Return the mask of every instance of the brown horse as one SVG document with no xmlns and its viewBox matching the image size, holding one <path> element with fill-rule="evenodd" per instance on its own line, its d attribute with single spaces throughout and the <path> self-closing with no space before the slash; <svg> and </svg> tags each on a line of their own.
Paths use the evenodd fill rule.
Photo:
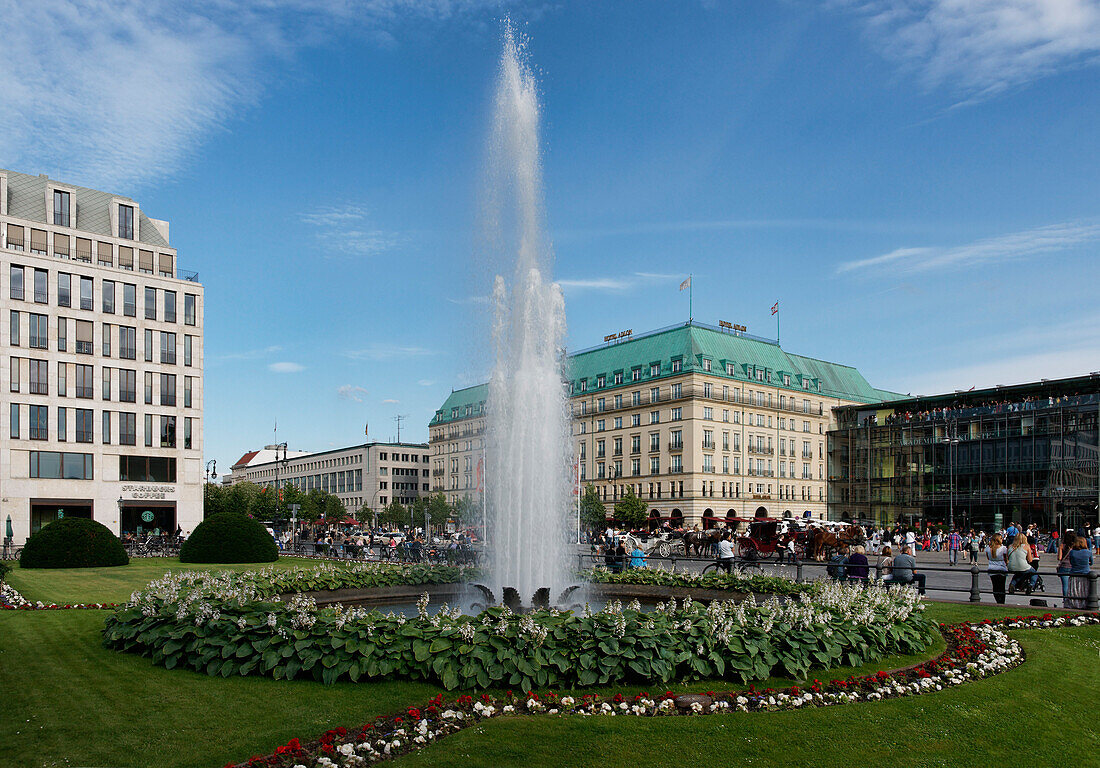
<svg viewBox="0 0 1100 768">
<path fill-rule="evenodd" d="M 841 530 L 840 534 L 821 528 L 810 531 L 807 548 L 810 558 L 819 561 L 825 560 L 827 555 L 833 551 L 844 555 L 853 545 L 862 543 L 865 539 L 861 526 L 851 525 Z"/>
<path fill-rule="evenodd" d="M 696 557 L 700 556 L 705 552 L 709 553 L 712 547 L 716 547 L 721 538 L 724 531 L 721 529 L 709 529 L 704 531 L 688 531 L 683 534 L 683 538 L 685 550 L 685 554 L 690 555 L 693 549 Z"/>
</svg>

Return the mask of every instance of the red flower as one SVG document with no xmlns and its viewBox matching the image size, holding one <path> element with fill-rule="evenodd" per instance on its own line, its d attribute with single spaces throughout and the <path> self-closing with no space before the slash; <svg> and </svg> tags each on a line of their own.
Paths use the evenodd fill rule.
<svg viewBox="0 0 1100 768">
<path fill-rule="evenodd" d="M 331 743 L 326 743 L 322 745 L 322 751 L 327 755 L 333 754 L 335 750 Z"/>
</svg>

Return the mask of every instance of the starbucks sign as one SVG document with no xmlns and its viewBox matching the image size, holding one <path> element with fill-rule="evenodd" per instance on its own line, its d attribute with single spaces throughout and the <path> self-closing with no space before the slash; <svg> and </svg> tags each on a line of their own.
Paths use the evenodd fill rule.
<svg viewBox="0 0 1100 768">
<path fill-rule="evenodd" d="M 154 519 L 154 512 L 147 510 L 141 513 L 141 517 L 142 521 L 146 523 L 151 523 Z"/>
</svg>

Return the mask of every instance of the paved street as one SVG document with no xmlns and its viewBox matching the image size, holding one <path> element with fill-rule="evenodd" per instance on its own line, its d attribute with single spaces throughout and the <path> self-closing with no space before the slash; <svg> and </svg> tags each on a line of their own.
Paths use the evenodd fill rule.
<svg viewBox="0 0 1100 768">
<path fill-rule="evenodd" d="M 927 577 L 927 594 L 931 599 L 961 601 L 969 601 L 972 580 L 971 567 L 965 553 L 960 554 L 959 565 L 952 567 L 948 564 L 948 552 L 922 552 L 917 554 L 918 572 L 922 571 L 922 565 Z M 1006 605 L 1028 606 L 1033 599 L 1046 600 L 1049 608 L 1062 608 L 1062 596 L 1060 579 L 1053 573 L 1055 564 L 1053 555 L 1044 555 L 1041 559 L 1040 572 L 1043 576 L 1045 592 L 1037 592 L 1030 596 L 1022 595 L 1006 595 Z M 674 568 L 678 570 L 699 572 L 712 561 L 708 560 L 650 558 L 650 567 Z M 984 569 L 985 561 L 984 555 L 980 555 L 978 564 L 981 571 L 979 575 L 979 586 L 982 604 L 995 604 L 990 581 Z M 795 578 L 797 568 L 792 565 L 778 565 L 774 559 L 763 562 L 761 572 Z M 809 580 L 825 577 L 824 564 L 803 561 L 803 578 Z M 591 554 L 591 548 L 585 544 L 576 548 L 577 553 L 585 556 L 585 565 L 590 566 L 595 562 L 602 564 L 602 558 L 596 560 L 586 557 Z M 872 567 L 877 558 L 868 554 Z"/>
</svg>

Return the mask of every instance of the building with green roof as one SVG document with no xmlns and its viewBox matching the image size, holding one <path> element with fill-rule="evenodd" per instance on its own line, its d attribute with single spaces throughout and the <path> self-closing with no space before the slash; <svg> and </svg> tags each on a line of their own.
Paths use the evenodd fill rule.
<svg viewBox="0 0 1100 768">
<path fill-rule="evenodd" d="M 630 488 L 649 505 L 652 522 L 713 525 L 716 521 L 765 514 L 771 516 L 825 516 L 825 433 L 831 422 L 833 408 L 843 405 L 876 403 L 899 396 L 871 386 L 859 371 L 850 366 L 786 352 L 776 341 L 693 321 L 635 335 L 629 332 L 609 337 L 605 343 L 569 354 L 567 372 L 579 484 L 593 483 L 610 509 Z M 488 386 L 484 384 L 453 391 L 429 423 L 433 465 L 433 490 L 443 491 L 455 502 L 461 495 L 480 493 Z"/>
</svg>

